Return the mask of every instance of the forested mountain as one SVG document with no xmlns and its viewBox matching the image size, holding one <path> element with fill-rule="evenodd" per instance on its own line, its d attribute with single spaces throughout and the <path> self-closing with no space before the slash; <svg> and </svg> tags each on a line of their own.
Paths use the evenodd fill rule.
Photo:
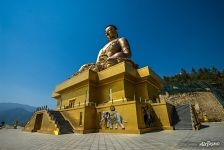
<svg viewBox="0 0 224 150">
<path fill-rule="evenodd" d="M 224 70 L 222 71 L 220 71 L 214 67 L 212 68 L 200 68 L 197 70 L 196 70 L 193 68 L 191 72 L 187 72 L 186 70 L 182 68 L 179 74 L 173 76 L 167 77 L 169 76 L 164 76 L 164 79 L 167 85 L 168 84 L 174 85 L 181 84 L 186 84 L 197 81 L 206 81 L 208 83 L 216 83 L 221 85 L 224 86 Z"/>
</svg>

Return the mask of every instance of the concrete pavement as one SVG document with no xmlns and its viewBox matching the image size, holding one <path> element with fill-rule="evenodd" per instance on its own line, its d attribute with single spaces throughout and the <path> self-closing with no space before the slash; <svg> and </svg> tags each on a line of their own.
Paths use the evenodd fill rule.
<svg viewBox="0 0 224 150">
<path fill-rule="evenodd" d="M 47 134 L 36 133 L 22 132 L 21 129 L 0 129 L 0 150 L 144 150 L 155 149 L 160 150 L 167 149 L 165 150 L 186 149 L 224 149 L 224 122 L 221 123 L 210 123 L 204 124 L 204 128 L 198 131 L 186 130 L 172 130 L 174 131 L 166 130 L 157 132 L 153 132 L 140 135 L 134 134 L 111 134 L 105 133 L 79 134 L 69 134 L 56 136 Z"/>
</svg>

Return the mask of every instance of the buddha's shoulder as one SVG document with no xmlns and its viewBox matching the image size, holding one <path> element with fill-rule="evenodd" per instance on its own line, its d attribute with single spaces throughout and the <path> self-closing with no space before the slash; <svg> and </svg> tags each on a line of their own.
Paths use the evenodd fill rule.
<svg viewBox="0 0 224 150">
<path fill-rule="evenodd" d="M 117 40 L 121 41 L 119 42 L 126 41 L 128 40 L 124 37 L 122 37 Z"/>
<path fill-rule="evenodd" d="M 121 45 L 129 45 L 128 42 L 128 40 L 126 38 L 122 37 L 123 38 L 119 38 L 118 40 Z"/>
</svg>

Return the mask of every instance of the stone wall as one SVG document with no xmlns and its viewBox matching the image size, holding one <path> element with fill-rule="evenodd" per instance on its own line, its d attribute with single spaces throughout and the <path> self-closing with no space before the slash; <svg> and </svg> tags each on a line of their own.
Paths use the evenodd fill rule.
<svg viewBox="0 0 224 150">
<path fill-rule="evenodd" d="M 164 95 L 160 95 L 160 100 L 163 101 L 170 103 L 175 106 L 187 104 L 191 103 L 191 104 L 195 105 L 195 108 L 198 114 L 200 120 L 203 121 L 205 116 L 207 116 L 208 120 L 211 121 L 224 121 L 224 109 L 223 107 L 216 98 L 213 94 L 212 92 L 190 92 L 188 93 L 180 93 L 172 95 L 170 95 L 167 93 Z"/>
</svg>

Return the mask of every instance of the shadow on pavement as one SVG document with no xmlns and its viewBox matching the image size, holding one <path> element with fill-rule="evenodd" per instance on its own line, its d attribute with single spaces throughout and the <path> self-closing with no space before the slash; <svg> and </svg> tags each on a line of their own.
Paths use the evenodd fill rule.
<svg viewBox="0 0 224 150">
<path fill-rule="evenodd" d="M 202 129 L 210 127 L 209 125 L 202 124 L 200 127 L 200 129 Z"/>
</svg>

